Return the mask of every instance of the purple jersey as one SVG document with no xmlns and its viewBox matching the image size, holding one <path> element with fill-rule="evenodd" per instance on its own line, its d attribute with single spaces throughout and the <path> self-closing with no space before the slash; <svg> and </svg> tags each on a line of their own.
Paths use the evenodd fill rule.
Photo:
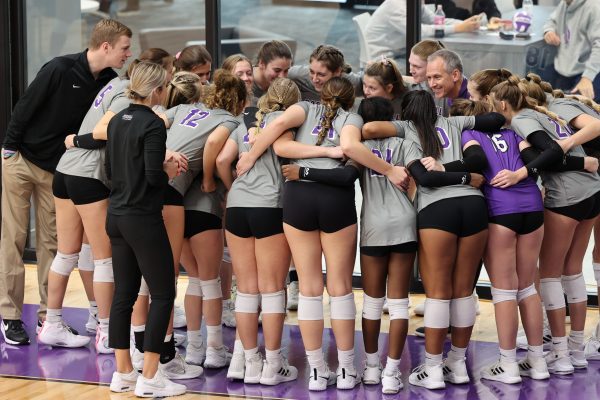
<svg viewBox="0 0 600 400">
<path fill-rule="evenodd" d="M 540 191 L 534 180 L 529 177 L 515 185 L 505 189 L 493 187 L 489 183 L 496 175 L 500 171 L 504 169 L 515 171 L 525 165 L 520 157 L 519 144 L 523 139 L 512 130 L 504 129 L 499 132 L 491 135 L 473 130 L 467 130 L 462 133 L 462 146 L 471 140 L 477 141 L 481 146 L 488 160 L 488 165 L 482 172 L 485 177 L 486 183 L 482 187 L 488 206 L 488 211 L 490 216 L 527 212 L 543 211 L 543 205 Z"/>
</svg>

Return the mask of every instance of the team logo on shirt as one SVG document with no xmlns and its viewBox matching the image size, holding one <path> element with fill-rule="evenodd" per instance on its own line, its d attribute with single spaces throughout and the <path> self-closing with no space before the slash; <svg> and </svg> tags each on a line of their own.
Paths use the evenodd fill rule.
<svg viewBox="0 0 600 400">
<path fill-rule="evenodd" d="M 210 115 L 210 112 L 201 109 L 193 108 L 179 124 L 181 126 L 189 127 L 190 128 L 194 128 L 198 127 L 198 121 L 205 119 Z"/>
<path fill-rule="evenodd" d="M 568 137 L 573 134 L 571 128 L 567 125 L 564 126 L 559 123 L 555 120 L 549 117 L 547 117 L 550 122 L 552 123 L 555 128 L 555 132 L 558 138 L 560 139 L 564 139 Z"/>
<path fill-rule="evenodd" d="M 377 157 L 386 161 L 386 162 L 391 164 L 392 160 L 392 156 L 393 150 L 387 147 L 385 157 L 384 159 L 383 155 L 379 149 L 374 148 L 370 150 L 374 153 Z M 383 175 L 377 172 L 370 169 L 369 169 L 371 178 L 372 177 L 383 177 Z"/>
<path fill-rule="evenodd" d="M 436 130 L 441 141 L 442 147 L 445 150 L 449 148 L 451 144 L 451 141 L 449 136 L 443 128 L 437 127 L 436 126 Z"/>
<path fill-rule="evenodd" d="M 94 102 L 94 108 L 96 109 L 101 105 L 103 100 L 107 93 L 108 94 L 114 88 L 112 84 L 110 84 L 107 86 L 99 93 Z"/>
</svg>

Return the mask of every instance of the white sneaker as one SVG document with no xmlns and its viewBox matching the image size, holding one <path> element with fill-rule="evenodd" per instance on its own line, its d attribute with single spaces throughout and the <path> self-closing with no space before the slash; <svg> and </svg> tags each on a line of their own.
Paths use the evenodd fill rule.
<svg viewBox="0 0 600 400">
<path fill-rule="evenodd" d="M 104 331 L 99 326 L 96 332 L 95 343 L 95 347 L 98 354 L 110 354 L 114 353 L 114 349 L 110 348 L 108 342 L 108 332 Z"/>
<path fill-rule="evenodd" d="M 82 347 L 86 346 L 90 341 L 89 337 L 73 334 L 62 321 L 57 323 L 50 323 L 46 320 L 43 324 L 42 328 L 38 335 L 38 342 L 48 345 L 53 346 L 73 348 Z"/>
<path fill-rule="evenodd" d="M 166 378 L 171 379 L 177 380 L 184 379 L 190 379 L 198 377 L 203 374 L 203 368 L 200 366 L 193 365 L 186 363 L 182 356 L 180 354 L 176 354 L 176 355 L 172 360 L 165 364 L 159 363 L 159 370 L 163 373 Z"/>
<path fill-rule="evenodd" d="M 336 376 L 326 365 L 324 371 L 318 371 L 317 368 L 313 368 L 309 380 L 309 391 L 322 391 L 326 390 L 328 386 L 335 384 L 337 378 Z"/>
<path fill-rule="evenodd" d="M 467 371 L 465 360 L 463 357 L 461 360 L 454 360 L 447 357 L 443 362 L 443 366 L 442 368 L 445 381 L 455 384 L 464 384 L 470 381 Z"/>
<path fill-rule="evenodd" d="M 442 364 L 430 366 L 423 364 L 413 370 L 409 377 L 409 383 L 412 385 L 424 387 L 428 389 L 441 389 L 445 388 L 444 373 L 443 375 Z"/>
<path fill-rule="evenodd" d="M 148 379 L 140 374 L 137 380 L 135 388 L 135 395 L 139 397 L 147 397 L 151 398 L 160 397 L 164 397 L 181 395 L 185 393 L 187 389 L 185 385 L 175 383 L 171 381 L 162 373 L 160 367 L 152 379 Z"/>
<path fill-rule="evenodd" d="M 263 361 L 261 353 L 256 352 L 250 359 L 245 359 L 245 366 L 244 383 L 249 384 L 256 384 L 260 383 L 261 375 L 263 367 Z"/>
<path fill-rule="evenodd" d="M 588 363 L 585 354 L 585 350 L 571 350 L 569 351 L 570 355 L 570 359 L 571 363 L 575 369 L 584 369 L 588 367 Z"/>
<path fill-rule="evenodd" d="M 381 363 L 378 363 L 378 365 L 374 366 L 365 363 L 365 365 L 363 373 L 362 380 L 365 385 L 378 385 L 381 381 L 382 370 L 383 370 Z"/>
<path fill-rule="evenodd" d="M 235 306 L 231 300 L 223 300 L 222 323 L 224 325 L 231 328 L 236 328 L 235 311 Z"/>
<path fill-rule="evenodd" d="M 97 308 L 95 312 L 94 310 L 93 312 L 91 308 L 87 310 L 89 311 L 88 319 L 85 325 L 86 330 L 90 333 L 95 333 L 99 323 L 97 316 Z"/>
<path fill-rule="evenodd" d="M 337 380 L 336 385 L 337 389 L 344 390 L 348 390 L 352 389 L 361 382 L 361 377 L 355 367 L 353 366 L 348 368 L 344 367 L 338 367 L 336 375 L 337 375 Z"/>
<path fill-rule="evenodd" d="M 400 370 L 396 368 L 392 370 L 388 370 L 387 368 L 383 370 L 381 377 L 382 387 L 382 393 L 387 394 L 395 394 L 399 392 L 403 388 L 402 377 Z"/>
<path fill-rule="evenodd" d="M 414 314 L 418 316 L 424 316 L 424 310 L 425 304 L 424 302 L 419 304 L 414 307 Z"/>
<path fill-rule="evenodd" d="M 176 305 L 174 307 L 173 328 L 182 328 L 187 326 L 187 323 L 184 308 Z"/>
<path fill-rule="evenodd" d="M 550 330 L 545 328 L 543 332 L 543 351 L 550 351 L 552 346 L 552 338 Z M 528 348 L 528 343 L 526 335 L 523 333 L 517 336 L 516 345 L 518 349 L 527 350 Z"/>
<path fill-rule="evenodd" d="M 281 362 L 277 364 L 270 363 L 266 361 L 263 363 L 263 368 L 261 373 L 260 384 L 265 385 L 276 385 L 280 383 L 296 380 L 298 375 L 298 371 L 296 367 L 289 365 L 287 360 L 281 355 Z"/>
<path fill-rule="evenodd" d="M 549 372 L 553 374 L 564 375 L 572 374 L 574 372 L 574 368 L 571 362 L 570 358 L 568 354 L 560 355 L 553 350 L 545 354 L 545 358 L 548 368 Z"/>
<path fill-rule="evenodd" d="M 173 332 L 174 343 L 176 347 L 183 347 L 186 345 L 187 341 L 187 337 L 185 334 L 181 334 L 176 332 Z"/>
<path fill-rule="evenodd" d="M 550 376 L 545 358 L 531 358 L 527 357 L 518 363 L 520 375 L 528 377 L 535 380 L 544 380 L 549 378 Z"/>
<path fill-rule="evenodd" d="M 226 346 L 223 345 L 219 348 L 211 347 L 207 347 L 206 352 L 206 357 L 204 363 L 204 368 L 222 368 L 228 365 L 232 359 L 232 355 L 229 350 Z"/>
<path fill-rule="evenodd" d="M 115 371 L 113 373 L 110 385 L 110 391 L 120 393 L 134 391 L 139 374 L 135 369 L 126 374 Z"/>
<path fill-rule="evenodd" d="M 130 348 L 132 349 L 130 352 L 132 364 L 135 370 L 140 371 L 144 370 L 143 369 L 144 361 L 144 353 L 140 352 L 137 348 L 133 347 Z"/>
<path fill-rule="evenodd" d="M 206 346 L 203 341 L 198 344 L 194 342 L 188 342 L 186 349 L 186 353 L 185 360 L 188 364 L 198 365 L 202 365 L 206 357 Z"/>
<path fill-rule="evenodd" d="M 519 366 L 517 362 L 508 362 L 501 359 L 493 364 L 482 369 L 481 374 L 481 378 L 484 379 L 496 381 L 509 384 L 516 384 L 522 381 L 519 371 Z"/>
<path fill-rule="evenodd" d="M 600 340 L 594 336 L 591 336 L 585 344 L 584 351 L 586 359 L 591 361 L 600 360 Z"/>
<path fill-rule="evenodd" d="M 288 285 L 287 296 L 287 310 L 294 311 L 298 309 L 299 290 L 299 286 L 298 281 L 293 281 Z"/>
<path fill-rule="evenodd" d="M 227 379 L 232 380 L 240 380 L 244 379 L 245 371 L 245 357 L 243 352 L 237 352 L 239 353 L 234 352 L 227 372 Z"/>
</svg>

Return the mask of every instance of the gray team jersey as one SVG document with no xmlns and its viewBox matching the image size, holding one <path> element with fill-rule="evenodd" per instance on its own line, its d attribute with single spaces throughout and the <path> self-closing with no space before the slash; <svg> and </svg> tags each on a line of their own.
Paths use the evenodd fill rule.
<svg viewBox="0 0 600 400">
<path fill-rule="evenodd" d="M 200 103 L 185 104 L 174 107 L 164 112 L 171 125 L 167 137 L 166 147 L 170 150 L 184 153 L 188 158 L 188 170 L 169 182 L 180 194 L 184 195 L 194 179 L 202 169 L 204 147 L 209 136 L 217 127 L 222 126 L 226 128 L 231 132 L 239 125 L 240 120 L 225 110 L 219 109 L 211 109 Z"/>
<path fill-rule="evenodd" d="M 457 160 L 462 159 L 461 135 L 463 130 L 472 129 L 475 124 L 475 117 L 471 116 L 463 117 L 464 116 L 446 118 L 446 117 L 439 116 L 436 122 L 436 130 L 442 144 L 442 153 L 440 157 L 437 161 L 443 164 Z M 418 186 L 417 207 L 419 212 L 429 205 L 438 201 L 448 198 L 467 196 L 483 196 L 482 192 L 472 186 L 468 185 L 457 184 L 435 188 L 429 187 Z M 422 153 L 422 149 L 416 129 L 412 123 L 408 121 L 392 121 L 395 126 L 399 137 L 404 137 L 415 142 L 420 153 Z M 414 160 L 420 159 L 421 155 L 412 159 L 405 160 L 407 165 Z"/>
<path fill-rule="evenodd" d="M 288 74 L 288 78 L 294 81 L 300 89 L 301 96 L 301 100 L 305 101 L 309 101 L 313 103 L 320 103 L 320 93 L 315 89 L 310 77 L 310 69 L 308 65 L 299 65 L 291 67 Z M 346 78 L 351 82 L 355 89 L 355 96 L 362 96 L 362 73 L 352 73 L 343 73 L 342 76 Z"/>
<path fill-rule="evenodd" d="M 401 191 L 384 176 L 368 168 L 364 168 L 361 175 L 361 184 L 363 200 L 361 212 L 360 229 L 360 246 L 388 246 L 417 241 L 416 228 L 416 215 L 415 208 L 405 192 Z M 394 137 L 385 139 L 368 140 L 363 143 L 370 151 L 390 164 L 404 166 L 408 160 L 420 159 L 422 156 L 415 143 L 409 140 Z"/>
<path fill-rule="evenodd" d="M 578 171 L 556 172 L 540 171 L 542 183 L 545 188 L 544 205 L 549 208 L 563 207 L 575 204 L 590 197 L 600 190 L 600 178 L 597 173 L 593 173 Z M 511 127 L 518 135 L 525 139 L 533 132 L 543 130 L 554 140 L 566 139 L 572 132 L 568 126 L 563 126 L 546 115 L 530 109 L 523 109 L 512 119 Z M 569 155 L 584 157 L 585 153 L 580 145 L 569 150 Z"/>
<path fill-rule="evenodd" d="M 321 126 L 321 121 L 324 116 L 326 108 L 322 105 L 301 101 L 298 105 L 303 108 L 306 114 L 305 122 L 299 127 L 295 135 L 295 140 L 302 143 L 315 146 Z M 362 119 L 359 115 L 345 111 L 340 108 L 333 120 L 332 127 L 321 144 L 324 147 L 335 147 L 340 145 L 340 132 L 345 125 L 353 125 L 362 130 L 363 123 Z M 344 164 L 340 159 L 322 158 L 310 158 L 306 159 L 292 159 L 291 163 L 296 164 L 302 167 L 329 169 L 338 167 Z"/>
<path fill-rule="evenodd" d="M 278 157 L 270 146 L 255 163 L 253 167 L 245 174 L 235 179 L 227 197 L 227 207 L 251 207 L 282 208 L 282 195 L 283 179 L 279 157 Z M 248 129 L 245 124 L 241 124 L 229 137 L 237 143 L 239 153 L 250 151 L 249 134 Z M 265 115 L 262 126 L 266 125 L 284 112 L 278 111 Z"/>
<path fill-rule="evenodd" d="M 124 92 L 129 84 L 129 80 L 123 79 L 117 77 L 112 80 L 103 88 L 99 92 L 83 120 L 78 133 L 80 135 L 90 133 L 101 119 L 107 111 L 118 113 L 129 106 L 131 100 L 126 97 Z M 75 176 L 98 179 L 108 186 L 109 182 L 105 174 L 104 162 L 105 158 L 105 148 L 90 150 L 74 147 L 65 151 L 58 164 L 56 170 L 64 174 Z"/>
<path fill-rule="evenodd" d="M 548 102 L 548 109 L 558 115 L 569 123 L 581 114 L 586 114 L 598 119 L 600 116 L 594 109 L 574 99 L 564 98 L 550 98 Z"/>
<path fill-rule="evenodd" d="M 222 219 L 223 219 L 226 188 L 222 181 L 218 179 L 215 180 L 216 184 L 216 191 L 209 193 L 205 193 L 201 190 L 202 174 L 199 174 L 189 187 L 184 197 L 184 208 L 188 211 L 200 211 L 214 215 Z"/>
</svg>

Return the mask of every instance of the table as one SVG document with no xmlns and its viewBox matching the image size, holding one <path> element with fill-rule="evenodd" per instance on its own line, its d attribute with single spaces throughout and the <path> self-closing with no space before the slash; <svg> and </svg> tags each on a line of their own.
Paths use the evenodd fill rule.
<svg viewBox="0 0 600 400">
<path fill-rule="evenodd" d="M 543 39 L 543 26 L 548 19 L 555 7 L 543 6 L 534 6 L 532 26 L 529 31 L 531 39 L 521 39 L 505 40 L 500 38 L 498 31 L 483 31 L 450 35 L 442 40 L 447 48 L 457 52 L 462 57 L 464 72 L 467 77 L 480 70 L 490 68 L 505 68 L 523 77 L 528 72 L 540 73 L 554 59 L 555 48 L 546 44 Z M 514 10 L 503 14 L 503 18 L 511 19 L 518 10 Z"/>
</svg>

